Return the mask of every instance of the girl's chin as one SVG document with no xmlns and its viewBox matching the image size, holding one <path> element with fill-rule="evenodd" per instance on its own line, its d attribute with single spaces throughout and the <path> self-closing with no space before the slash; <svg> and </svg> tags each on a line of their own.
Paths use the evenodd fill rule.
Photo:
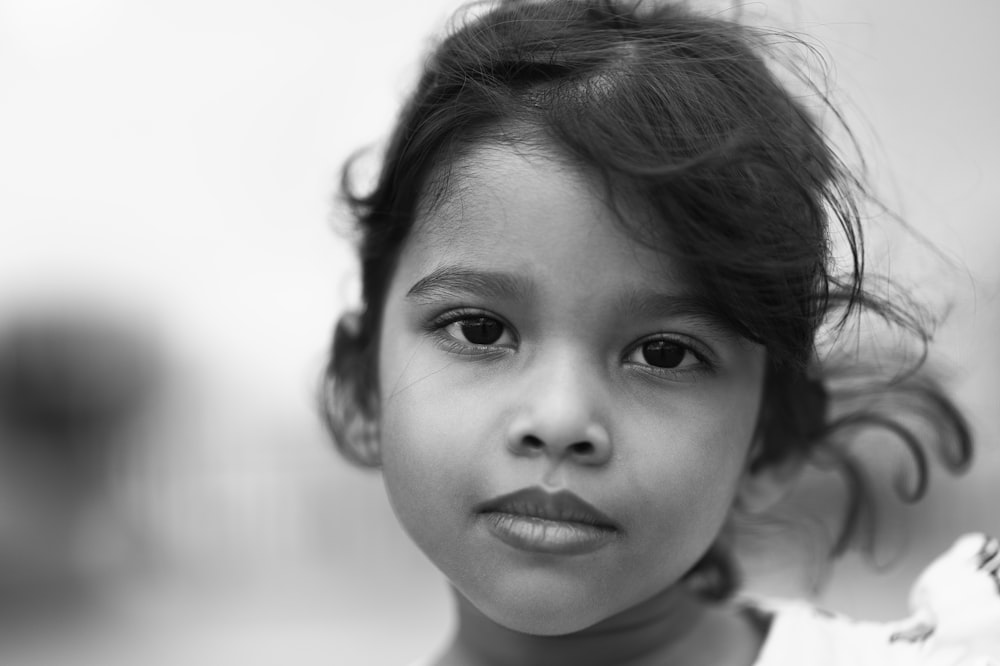
<svg viewBox="0 0 1000 666">
<path fill-rule="evenodd" d="M 657 588 L 646 587 L 628 590 L 623 587 L 616 590 L 607 584 L 598 586 L 571 584 L 566 579 L 534 580 L 531 586 L 524 580 L 515 579 L 486 590 L 474 590 L 477 594 L 469 596 L 453 588 L 462 622 L 496 627 L 526 635 L 552 637 L 573 635 L 594 628 L 605 630 L 640 626 L 664 620 L 682 623 L 697 614 L 701 604 L 696 594 L 683 585 L 668 585 Z"/>
<path fill-rule="evenodd" d="M 537 636 L 561 636 L 580 632 L 616 614 L 615 609 L 606 608 L 597 600 L 580 595 L 555 594 L 493 595 L 483 595 L 484 602 L 471 601 L 459 592 L 455 594 L 458 599 L 460 614 L 464 615 L 466 620 L 472 619 L 477 622 L 486 621 L 513 632 Z"/>
</svg>

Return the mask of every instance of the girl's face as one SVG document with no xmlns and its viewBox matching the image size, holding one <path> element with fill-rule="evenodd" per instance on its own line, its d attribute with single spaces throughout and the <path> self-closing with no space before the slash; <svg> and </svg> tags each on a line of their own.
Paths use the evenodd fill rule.
<svg viewBox="0 0 1000 666">
<path fill-rule="evenodd" d="M 756 425 L 765 365 L 765 350 L 733 334 L 697 299 L 668 257 L 631 240 L 602 200 L 597 182 L 534 149 L 486 145 L 455 165 L 447 193 L 433 209 L 422 211 L 402 252 L 387 295 L 379 344 L 380 436 L 384 480 L 395 512 L 409 534 L 466 599 L 492 620 L 512 629 L 545 635 L 571 633 L 623 612 L 674 584 L 701 556 L 718 535 L 738 491 Z"/>
</svg>

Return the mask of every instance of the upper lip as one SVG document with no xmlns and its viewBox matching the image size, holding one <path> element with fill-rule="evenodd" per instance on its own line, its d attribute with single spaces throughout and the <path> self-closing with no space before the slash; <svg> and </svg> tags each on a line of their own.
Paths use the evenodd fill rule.
<svg viewBox="0 0 1000 666">
<path fill-rule="evenodd" d="M 556 521 L 574 522 L 614 529 L 618 529 L 618 525 L 608 516 L 569 490 L 550 492 L 538 487 L 529 487 L 496 497 L 481 504 L 478 508 L 479 513 L 499 512 Z"/>
</svg>

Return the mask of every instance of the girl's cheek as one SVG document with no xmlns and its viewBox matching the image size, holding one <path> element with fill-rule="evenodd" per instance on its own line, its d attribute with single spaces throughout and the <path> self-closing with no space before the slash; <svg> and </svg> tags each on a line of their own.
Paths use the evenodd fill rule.
<svg viewBox="0 0 1000 666">
<path fill-rule="evenodd" d="M 472 398 L 462 390 L 461 382 L 456 379 L 450 362 L 436 354 L 432 344 L 425 340 L 411 339 L 409 344 L 404 343 L 385 350 L 380 379 L 384 388 L 381 403 L 381 418 L 380 429 L 386 454 L 409 458 L 408 463 L 416 465 L 426 460 L 445 456 L 454 432 L 460 431 L 459 422 L 469 407 Z"/>
</svg>

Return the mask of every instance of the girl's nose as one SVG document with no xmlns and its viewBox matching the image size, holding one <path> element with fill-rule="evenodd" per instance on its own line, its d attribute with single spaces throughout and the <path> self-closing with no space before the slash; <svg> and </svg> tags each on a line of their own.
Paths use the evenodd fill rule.
<svg viewBox="0 0 1000 666">
<path fill-rule="evenodd" d="M 513 454 L 521 456 L 546 456 L 559 461 L 566 460 L 585 465 L 604 465 L 610 460 L 613 448 L 609 431 L 602 415 L 608 411 L 607 399 L 602 378 L 595 372 L 588 372 L 569 358 L 561 363 L 552 363 L 534 368 L 516 398 L 520 404 L 513 417 L 507 433 L 507 447 Z"/>
</svg>

